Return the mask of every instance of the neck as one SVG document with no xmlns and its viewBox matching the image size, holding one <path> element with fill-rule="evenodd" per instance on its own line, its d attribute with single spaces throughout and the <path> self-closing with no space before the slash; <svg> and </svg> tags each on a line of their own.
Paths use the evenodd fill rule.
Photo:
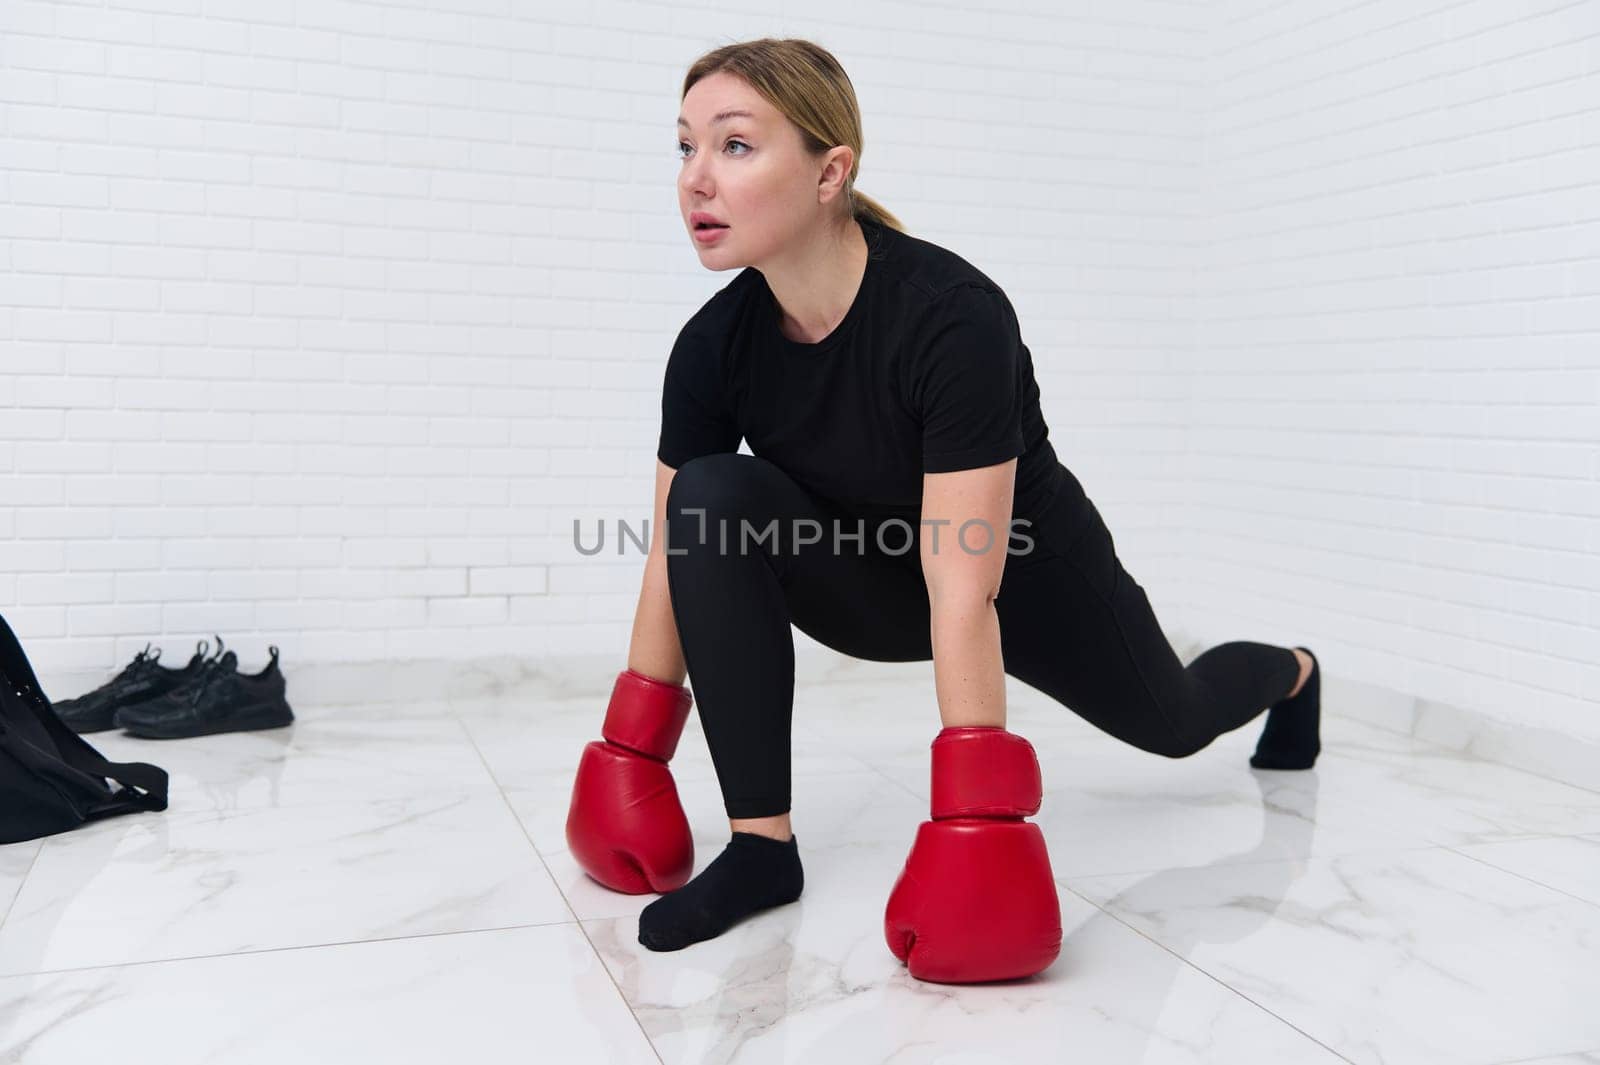
<svg viewBox="0 0 1600 1065">
<path fill-rule="evenodd" d="M 865 274 L 868 251 L 862 226 L 853 217 L 844 226 L 819 233 L 816 237 L 785 250 L 782 256 L 758 265 L 780 309 L 780 329 L 787 338 L 804 343 L 815 343 L 827 337 L 843 320 L 854 301 Z"/>
</svg>

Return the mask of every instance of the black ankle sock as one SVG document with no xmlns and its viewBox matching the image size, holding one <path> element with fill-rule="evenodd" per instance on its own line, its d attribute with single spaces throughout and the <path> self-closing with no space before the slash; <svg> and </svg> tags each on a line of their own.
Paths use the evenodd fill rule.
<svg viewBox="0 0 1600 1065">
<path fill-rule="evenodd" d="M 1271 708 L 1256 750 L 1250 761 L 1251 767 L 1263 769 L 1308 769 L 1313 766 L 1320 750 L 1320 664 L 1308 648 L 1297 647 L 1312 657 L 1313 665 L 1304 685 L 1294 697 L 1281 700 Z"/>
<path fill-rule="evenodd" d="M 683 887 L 665 894 L 647 905 L 639 915 L 639 943 L 654 951 L 673 951 L 719 935 L 746 916 L 798 899 L 803 887 L 803 871 L 794 836 L 783 842 L 753 833 L 735 832 L 722 853 Z"/>
</svg>

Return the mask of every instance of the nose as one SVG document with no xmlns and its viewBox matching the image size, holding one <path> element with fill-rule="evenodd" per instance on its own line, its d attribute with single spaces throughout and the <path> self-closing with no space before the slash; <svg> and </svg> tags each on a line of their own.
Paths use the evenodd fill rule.
<svg viewBox="0 0 1600 1065">
<path fill-rule="evenodd" d="M 705 192 L 707 171 L 699 161 L 699 155 L 693 155 L 682 164 L 679 176 L 679 187 L 690 192 Z"/>
</svg>

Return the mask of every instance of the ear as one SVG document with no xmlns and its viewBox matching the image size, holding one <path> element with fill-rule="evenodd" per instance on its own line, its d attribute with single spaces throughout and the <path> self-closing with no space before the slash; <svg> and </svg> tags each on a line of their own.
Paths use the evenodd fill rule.
<svg viewBox="0 0 1600 1065">
<path fill-rule="evenodd" d="M 844 144 L 829 149 L 823 158 L 824 164 L 818 179 L 818 196 L 820 205 L 830 203 L 834 198 L 844 195 L 846 182 L 854 165 L 854 150 Z"/>
</svg>

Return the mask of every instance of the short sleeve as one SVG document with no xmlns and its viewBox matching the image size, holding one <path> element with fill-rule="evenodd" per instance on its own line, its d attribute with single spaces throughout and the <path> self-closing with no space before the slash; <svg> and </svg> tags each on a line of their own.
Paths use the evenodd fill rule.
<svg viewBox="0 0 1600 1065">
<path fill-rule="evenodd" d="M 997 464 L 1026 451 L 1022 430 L 1023 378 L 1019 327 L 1004 294 L 965 284 L 938 298 L 928 317 L 913 364 L 910 386 L 912 403 L 922 420 L 922 468 L 925 473 L 948 472 Z"/>
<path fill-rule="evenodd" d="M 714 346 L 704 337 L 685 329 L 680 331 L 670 354 L 664 374 L 661 401 L 661 420 L 657 456 L 668 467 L 676 469 L 691 459 L 706 454 L 737 451 L 741 438 L 740 430 L 728 409 L 725 384 Z"/>
</svg>

